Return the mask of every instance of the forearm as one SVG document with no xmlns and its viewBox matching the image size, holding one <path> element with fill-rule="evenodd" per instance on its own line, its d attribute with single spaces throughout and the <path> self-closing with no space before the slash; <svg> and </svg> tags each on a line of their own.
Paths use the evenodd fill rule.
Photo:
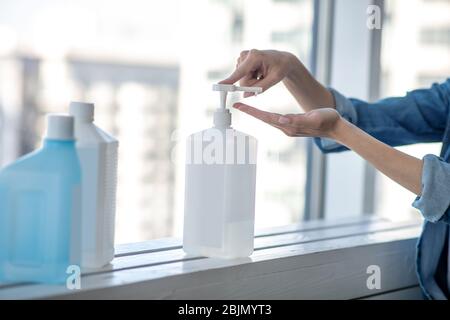
<svg viewBox="0 0 450 320">
<path fill-rule="evenodd" d="M 286 87 L 303 109 L 307 112 L 320 107 L 328 107 L 335 108 L 334 98 L 330 92 L 312 76 L 303 64 L 293 55 L 290 56 L 292 68 L 291 70 L 283 81 Z"/>
<path fill-rule="evenodd" d="M 344 145 L 358 154 L 373 165 L 377 169 L 393 180 L 417 195 L 421 195 L 421 184 L 423 161 L 406 154 L 391 147 L 374 138 L 357 127 L 343 119 L 340 119 L 330 136 L 331 138 Z"/>
</svg>

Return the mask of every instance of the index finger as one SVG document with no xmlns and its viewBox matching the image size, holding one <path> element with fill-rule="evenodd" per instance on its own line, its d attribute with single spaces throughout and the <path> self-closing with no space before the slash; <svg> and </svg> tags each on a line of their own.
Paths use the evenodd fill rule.
<svg viewBox="0 0 450 320">
<path fill-rule="evenodd" d="M 274 113 L 267 112 L 250 106 L 246 104 L 242 103 L 237 103 L 233 105 L 235 106 L 234 107 L 241 111 L 242 111 L 260 120 L 272 125 L 279 125 L 279 120 L 281 116 L 281 115 Z"/>
<path fill-rule="evenodd" d="M 249 73 L 247 65 L 248 64 L 244 62 L 238 67 L 235 70 L 229 77 L 219 82 L 219 84 L 233 84 L 243 78 Z"/>
</svg>

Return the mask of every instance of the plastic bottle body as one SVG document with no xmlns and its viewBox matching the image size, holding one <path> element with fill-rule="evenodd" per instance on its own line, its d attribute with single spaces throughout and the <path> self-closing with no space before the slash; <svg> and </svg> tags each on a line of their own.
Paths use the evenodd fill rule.
<svg viewBox="0 0 450 320">
<path fill-rule="evenodd" d="M 118 141 L 98 128 L 92 123 L 79 123 L 76 118 L 75 132 L 77 139 L 77 151 L 80 159 L 83 177 L 82 182 L 82 193 L 83 197 L 82 206 L 82 266 L 88 268 L 99 268 L 111 262 L 114 257 L 115 212 L 117 177 L 118 147 Z"/>
<path fill-rule="evenodd" d="M 75 141 L 45 140 L 43 148 L 23 157 L 0 171 L 0 282 L 21 282 L 25 281 L 51 283 L 65 283 L 67 276 L 67 268 L 72 265 L 80 265 L 81 248 L 80 239 L 81 207 L 81 170 L 75 147 Z"/>
<path fill-rule="evenodd" d="M 183 248 L 189 254 L 226 258 L 247 257 L 253 253 L 255 196 L 256 180 L 256 139 L 250 136 L 230 128 L 221 130 L 213 128 L 191 135 L 188 139 L 187 144 L 185 206 L 184 237 Z"/>
</svg>

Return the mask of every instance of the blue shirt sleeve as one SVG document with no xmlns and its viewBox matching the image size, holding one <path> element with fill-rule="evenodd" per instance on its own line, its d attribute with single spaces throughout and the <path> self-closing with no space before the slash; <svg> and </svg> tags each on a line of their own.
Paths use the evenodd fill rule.
<svg viewBox="0 0 450 320">
<path fill-rule="evenodd" d="M 421 195 L 416 198 L 412 205 L 416 208 L 420 210 L 425 219 L 431 222 L 436 222 L 440 221 L 449 223 L 450 199 L 450 164 L 438 157 L 430 154 L 425 156 L 423 159 L 422 184 L 422 190 Z"/>
<path fill-rule="evenodd" d="M 396 146 L 424 142 L 437 142 L 442 140 L 446 125 L 450 104 L 450 78 L 440 84 L 434 84 L 430 89 L 420 89 L 409 92 L 403 97 L 386 98 L 374 103 L 370 103 L 358 99 L 346 98 L 335 90 L 331 89 L 335 102 L 337 111 L 346 119 L 379 140 L 392 146 Z M 347 149 L 329 139 L 316 138 L 315 142 L 323 152 L 339 152 Z"/>
</svg>

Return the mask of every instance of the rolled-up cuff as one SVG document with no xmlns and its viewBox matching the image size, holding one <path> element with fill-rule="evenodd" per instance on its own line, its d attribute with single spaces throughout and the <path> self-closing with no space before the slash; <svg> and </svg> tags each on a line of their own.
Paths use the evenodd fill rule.
<svg viewBox="0 0 450 320">
<path fill-rule="evenodd" d="M 416 198 L 412 205 L 414 207 L 420 210 L 425 219 L 431 222 L 437 222 L 443 218 L 450 206 L 450 164 L 444 161 L 440 158 L 434 155 L 428 154 L 423 159 L 422 184 L 422 190 L 421 195 Z"/>
<path fill-rule="evenodd" d="M 348 150 L 348 149 L 335 141 L 335 140 L 327 138 L 319 138 L 317 137 L 313 139 L 315 143 L 320 150 L 325 153 L 332 152 L 337 152 L 341 151 Z"/>
<path fill-rule="evenodd" d="M 333 95 L 336 106 L 336 110 L 338 111 L 341 116 L 351 123 L 355 125 L 357 124 L 357 113 L 353 104 L 350 100 L 334 89 L 333 88 L 329 88 L 329 90 L 332 94 Z"/>
<path fill-rule="evenodd" d="M 356 125 L 357 121 L 357 114 L 355 109 L 351 101 L 344 96 L 333 88 L 329 88 L 329 90 L 332 94 L 336 105 L 336 109 L 341 116 L 348 121 Z M 347 149 L 332 139 L 326 138 L 314 138 L 315 142 L 318 147 L 324 152 L 335 151 L 342 151 Z"/>
</svg>

